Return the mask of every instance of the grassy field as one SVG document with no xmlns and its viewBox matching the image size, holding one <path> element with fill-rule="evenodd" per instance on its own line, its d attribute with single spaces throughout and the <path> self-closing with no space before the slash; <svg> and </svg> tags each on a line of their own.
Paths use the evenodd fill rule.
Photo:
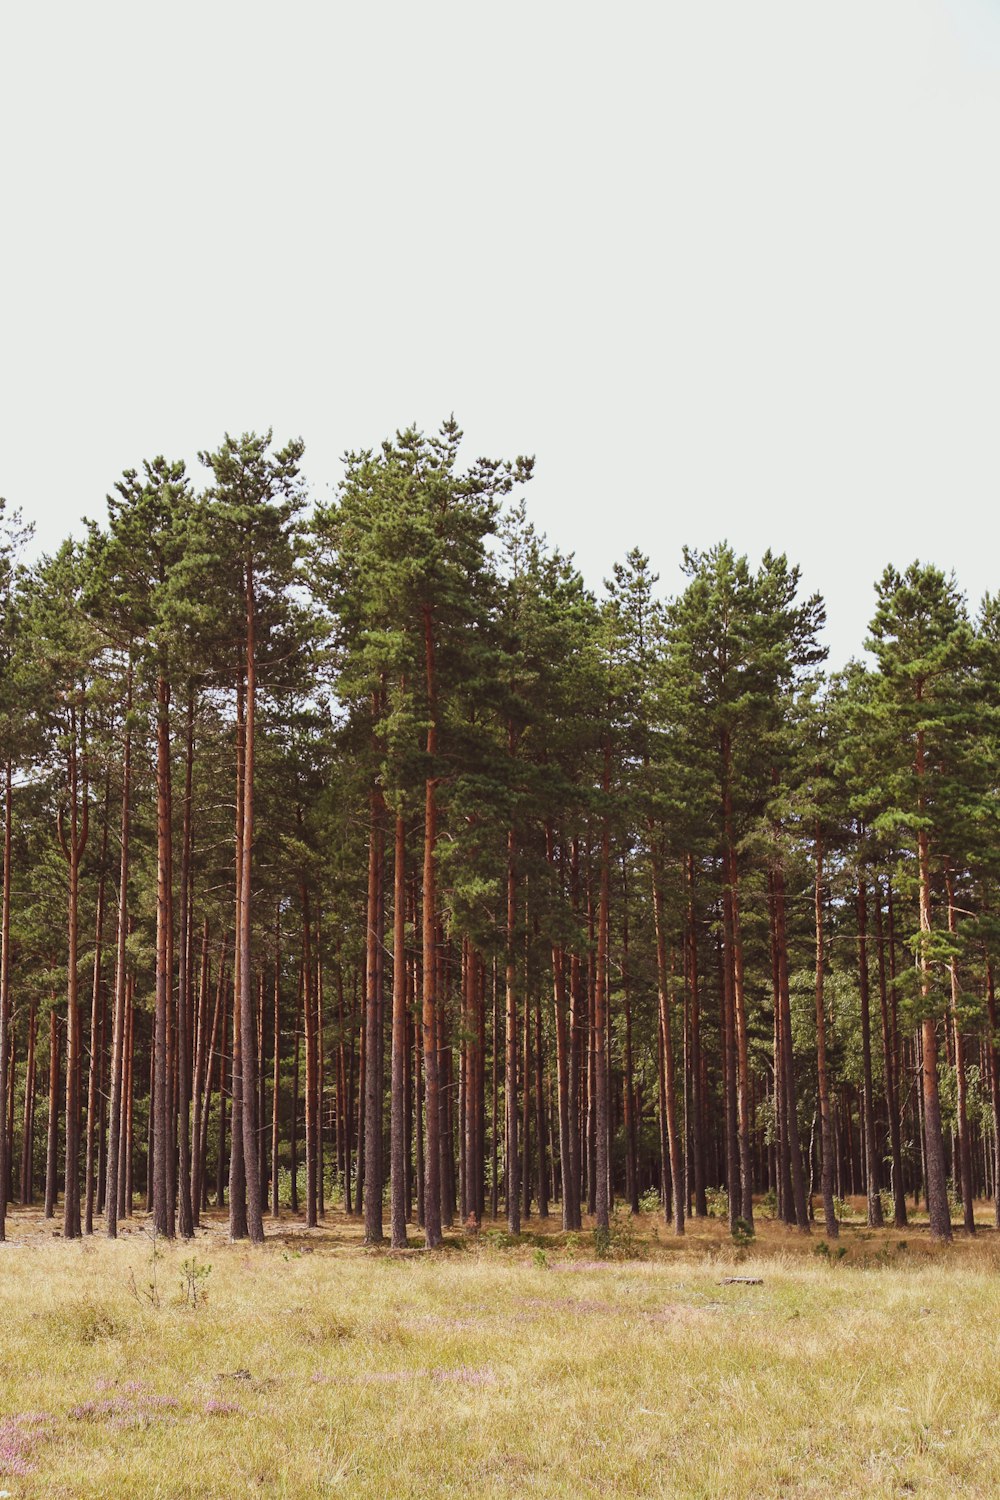
<svg viewBox="0 0 1000 1500">
<path fill-rule="evenodd" d="M 139 1218 L 121 1240 L 65 1243 L 37 1215 L 14 1212 L 0 1258 L 0 1495 L 19 1497 L 437 1496 L 943 1496 L 1000 1495 L 1000 1239 L 991 1231 L 945 1248 L 932 1245 L 922 1229 L 873 1233 L 845 1225 L 842 1256 L 823 1252 L 819 1230 L 807 1239 L 766 1223 L 748 1251 L 736 1250 L 718 1222 L 680 1244 L 652 1219 L 619 1229 L 611 1260 L 594 1260 L 590 1234 L 566 1237 L 553 1227 L 512 1246 L 500 1232 L 454 1241 L 436 1255 L 364 1251 L 356 1224 L 336 1214 L 309 1235 L 292 1223 L 271 1227 L 263 1250 L 229 1245 L 222 1224 L 210 1224 L 191 1245 L 154 1246 Z M 726 1283 L 729 1277 L 759 1278 L 762 1284 Z"/>
</svg>

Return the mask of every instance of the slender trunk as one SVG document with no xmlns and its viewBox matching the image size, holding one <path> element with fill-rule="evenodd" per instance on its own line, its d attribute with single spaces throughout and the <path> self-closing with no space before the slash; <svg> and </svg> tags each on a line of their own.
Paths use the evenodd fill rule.
<svg viewBox="0 0 1000 1500">
<path fill-rule="evenodd" d="M 792 1035 L 786 922 L 784 870 L 780 861 L 773 871 L 773 882 L 775 909 L 775 935 L 779 993 L 782 1066 L 781 1072 L 784 1089 L 793 1203 L 797 1228 L 804 1233 L 810 1232 L 810 1211 L 798 1127 L 798 1104 Z"/>
<path fill-rule="evenodd" d="M 276 904 L 275 925 L 275 949 L 273 999 L 273 1052 L 271 1174 L 271 1215 L 276 1220 L 280 1218 L 279 1184 L 280 1098 L 280 987 L 281 970 L 280 949 L 281 938 L 280 923 L 280 904 Z"/>
<path fill-rule="evenodd" d="M 185 745 L 185 771 L 180 888 L 180 915 L 178 963 L 177 1036 L 177 1112 L 178 1186 L 180 1233 L 186 1240 L 193 1235 L 194 1219 L 191 1189 L 191 1037 L 190 912 L 192 833 L 192 790 L 194 743 L 194 689 L 188 688 Z"/>
<path fill-rule="evenodd" d="M 318 1223 L 318 1129 L 317 1082 L 318 1078 L 316 1020 L 313 999 L 313 973 L 311 939 L 310 893 L 304 869 L 299 876 L 299 890 L 302 913 L 302 945 L 301 990 L 305 1059 L 304 1125 L 306 1157 L 306 1228 L 315 1228 Z M 300 806 L 297 810 L 298 825 L 302 829 L 302 810 Z"/>
<path fill-rule="evenodd" d="M 897 1086 L 898 1074 L 894 1037 L 890 1014 L 886 973 L 886 959 L 880 886 L 876 885 L 876 939 L 877 943 L 881 1025 L 886 1104 L 889 1118 L 890 1148 L 892 1163 L 892 1186 L 894 1205 L 894 1224 L 896 1228 L 904 1228 L 907 1222 L 902 1157 L 901 1135 Z"/>
<path fill-rule="evenodd" d="M 622 987 L 625 1034 L 624 1080 L 623 1084 L 624 1126 L 626 1153 L 626 1193 L 631 1213 L 636 1216 L 639 1212 L 638 1160 L 638 1144 L 635 1114 L 634 1075 L 629 960 L 629 945 L 627 860 L 623 860 L 622 969 Z"/>
<path fill-rule="evenodd" d="M 297 1214 L 299 1210 L 298 1175 L 298 1132 L 300 1053 L 300 1029 L 296 1018 L 294 1036 L 292 1108 L 290 1127 L 290 1207 L 292 1212 Z M 300 979 L 300 991 L 298 999 L 301 1004 L 301 976 Z M 347 1211 L 350 1212 L 350 1203 L 348 1194 Z M 300 1008 L 297 1004 L 296 1017 Z"/>
<path fill-rule="evenodd" d="M 937 1238 L 951 1240 L 951 1228 L 938 1086 L 936 1022 L 932 1013 L 930 940 L 931 930 L 929 837 L 925 826 L 917 834 L 920 931 L 921 936 L 919 966 L 922 1013 L 921 1028 L 922 1052 L 922 1088 L 925 1148 L 927 1161 L 926 1192 L 931 1234 Z M 917 735 L 915 768 L 918 781 L 918 810 L 923 817 L 924 807 L 923 787 L 925 771 L 924 731 L 920 729 Z"/>
<path fill-rule="evenodd" d="M 531 1083 L 532 1074 L 531 1029 L 530 968 L 529 962 L 530 944 L 529 909 L 527 897 L 527 881 L 525 881 L 524 969 L 523 976 L 524 993 L 522 1038 L 521 1089 L 520 1181 L 522 1193 L 522 1211 L 524 1220 L 531 1220 Z"/>
<path fill-rule="evenodd" d="M 119 1155 L 119 1198 L 118 1217 L 132 1217 L 134 1197 L 134 1049 L 135 1039 L 134 976 L 129 974 L 126 989 L 126 1012 L 125 1055 L 123 1069 L 123 1086 L 125 1103 L 122 1122 L 122 1144 Z"/>
<path fill-rule="evenodd" d="M 101 1028 L 100 1019 L 102 992 L 101 966 L 105 910 L 106 868 L 109 829 L 111 784 L 109 772 L 106 778 L 102 825 L 101 851 L 99 863 L 92 990 L 85 1155 L 85 1233 L 92 1236 L 96 1193 L 95 1150 L 98 1115 L 99 1080 L 101 1067 Z"/>
<path fill-rule="evenodd" d="M 379 1042 L 381 1034 L 379 995 L 379 900 L 381 881 L 382 834 L 380 820 L 379 793 L 373 789 L 370 798 L 368 881 L 366 932 L 365 998 L 366 1012 L 366 1113 L 364 1201 L 365 1219 L 365 1244 L 375 1245 L 383 1243 L 382 1117 L 383 1084 Z"/>
<path fill-rule="evenodd" d="M 725 1136 L 726 1180 L 730 1229 L 735 1229 L 740 1215 L 740 1180 L 736 1068 L 736 1047 L 734 1013 L 734 992 L 732 954 L 732 929 L 731 908 L 728 896 L 724 889 L 722 906 L 723 918 L 723 940 L 719 956 L 721 971 L 720 1000 L 720 1023 L 723 1081 Z M 728 880 L 724 863 L 723 882 Z"/>
<path fill-rule="evenodd" d="M 44 1218 L 49 1219 L 54 1217 L 57 1189 L 56 1183 L 57 1165 L 59 1070 L 58 1022 L 55 1007 L 55 998 L 53 995 L 50 1009 L 48 1113 Z"/>
<path fill-rule="evenodd" d="M 824 869 L 824 851 L 820 832 L 817 826 L 815 838 L 815 858 L 816 864 L 814 894 L 815 920 L 815 993 L 817 1040 L 817 1062 L 822 1163 L 822 1192 L 826 1232 L 831 1238 L 839 1236 L 839 1227 L 834 1206 L 834 1177 L 835 1155 L 826 1055 L 826 1020 L 824 998 L 825 959 L 822 893 Z"/>
<path fill-rule="evenodd" d="M 437 712 L 435 648 L 431 607 L 428 603 L 423 609 L 426 686 L 428 718 L 426 754 L 429 773 L 425 782 L 424 850 L 422 919 L 423 961 L 423 1010 L 422 1021 L 426 1132 L 424 1213 L 425 1238 L 428 1248 L 435 1248 L 441 1244 L 440 1105 L 437 1041 L 436 882 L 436 792 L 435 765 L 437 750 Z"/>
<path fill-rule="evenodd" d="M 707 1218 L 706 1180 L 704 1134 L 704 1112 L 702 1082 L 700 1005 L 698 967 L 698 938 L 695 902 L 695 863 L 693 854 L 688 853 L 686 861 L 688 892 L 688 957 L 691 1004 L 690 1017 L 691 1047 L 691 1080 L 692 1088 L 691 1109 L 694 1188 L 694 1212 L 696 1217 Z"/>
<path fill-rule="evenodd" d="M 970 1131 L 968 1112 L 968 1091 L 963 1039 L 959 1009 L 959 983 L 956 957 L 954 951 L 949 960 L 951 1015 L 954 1051 L 954 1062 L 956 1077 L 959 1161 L 953 1172 L 960 1181 L 963 1205 L 964 1227 L 967 1233 L 975 1234 L 974 1201 Z M 953 875 L 951 868 L 947 865 L 945 873 L 948 908 L 948 928 L 950 936 L 955 940 L 957 929 Z"/>
<path fill-rule="evenodd" d="M 564 1231 L 572 1230 L 579 1213 L 577 1184 L 573 1179 L 570 1140 L 570 1081 L 569 1042 L 566 987 L 566 954 L 562 946 L 553 943 L 551 952 L 554 1018 L 555 1022 L 558 1108 L 559 1151 L 562 1221 Z M 546 849 L 549 866 L 554 869 L 554 839 L 552 827 L 550 823 L 546 827 Z"/>
<path fill-rule="evenodd" d="M 607 985 L 610 906 L 610 827 L 607 805 L 610 799 L 611 781 L 611 754 L 609 741 L 605 739 L 603 758 L 602 789 L 605 801 L 601 822 L 600 878 L 597 948 L 594 989 L 594 1044 L 596 1107 L 595 1130 L 595 1212 L 597 1229 L 606 1234 L 609 1228 L 609 1149 Z"/>
<path fill-rule="evenodd" d="M 2 912 L 0 916 L 0 1120 L 6 1122 L 7 1110 L 8 1072 L 11 1044 L 10 963 L 11 876 L 12 870 L 12 763 L 9 755 L 4 764 L 4 835 L 2 891 Z M 7 1135 L 5 1127 L 0 1133 L 0 1242 L 6 1238 L 6 1215 L 9 1168 Z"/>
<path fill-rule="evenodd" d="M 240 985 L 239 996 L 242 1084 L 243 1167 L 245 1177 L 247 1229 L 251 1243 L 264 1243 L 260 1170 L 258 1066 L 251 944 L 252 924 L 252 878 L 254 823 L 256 690 L 256 599 L 253 567 L 248 561 L 245 570 L 246 634 L 246 715 L 243 766 L 241 893 L 239 905 L 237 942 L 240 954 Z"/>
<path fill-rule="evenodd" d="M 322 945 L 320 931 L 320 921 L 318 915 L 316 927 L 316 975 L 315 998 L 316 1026 L 316 1067 L 317 1071 L 316 1090 L 317 1190 L 319 1217 L 325 1217 L 324 1093 L 324 1033 Z M 380 939 L 378 960 L 379 974 L 379 994 L 381 998 L 381 970 L 382 956 Z"/>
<path fill-rule="evenodd" d="M 989 1031 L 987 1053 L 988 1057 L 993 1127 L 993 1175 L 994 1217 L 995 1226 L 1000 1228 L 1000 1058 L 997 1041 L 997 1011 L 992 960 L 987 956 L 986 965 L 986 982 Z"/>
<path fill-rule="evenodd" d="M 244 661 L 240 666 L 236 694 L 236 731 L 235 910 L 232 1015 L 232 1046 L 230 1080 L 231 1116 L 229 1174 L 229 1227 L 231 1240 L 247 1239 L 246 1204 L 246 1181 L 243 1157 L 243 1104 L 241 1043 L 242 1013 L 241 999 L 243 954 L 241 909 L 243 896 L 244 814 L 245 779 L 244 764 L 246 733 Z"/>
<path fill-rule="evenodd" d="M 34 1127 L 36 1088 L 36 1062 L 37 1018 L 36 1001 L 33 995 L 29 1002 L 28 1043 L 25 1078 L 20 1185 L 19 1200 L 22 1206 L 29 1206 L 33 1200 L 34 1174 Z"/>
<path fill-rule="evenodd" d="M 724 728 L 721 737 L 721 758 L 724 846 L 724 900 L 728 907 L 727 933 L 728 961 L 731 977 L 735 1047 L 737 1123 L 740 1193 L 740 1216 L 750 1226 L 753 1222 L 753 1178 L 751 1149 L 748 1035 L 744 989 L 743 950 L 739 898 L 738 869 L 733 818 L 732 787 L 732 748 L 729 730 Z M 735 1181 L 730 1187 L 730 1217 L 735 1194 Z"/>
<path fill-rule="evenodd" d="M 579 952 L 573 952 L 570 957 L 569 1077 L 568 1084 L 569 1108 L 569 1176 L 573 1184 L 573 1221 L 569 1227 L 578 1231 L 582 1225 L 582 1175 L 581 1106 L 583 1023 L 584 1002 L 583 991 L 583 973 Z M 579 842 L 574 838 L 571 847 L 570 887 L 574 916 L 578 916 L 579 902 Z"/>
<path fill-rule="evenodd" d="M 520 1234 L 520 1163 L 518 1135 L 517 1078 L 518 1064 L 517 1049 L 516 951 L 515 944 L 516 910 L 515 835 L 512 827 L 508 832 L 506 956 L 505 969 L 505 1027 L 506 1049 L 505 1092 L 505 1125 L 506 1129 L 505 1156 L 508 1233 Z"/>
<path fill-rule="evenodd" d="M 673 1053 L 670 981 L 668 973 L 662 887 L 659 858 L 655 853 L 652 862 L 652 878 L 657 967 L 659 1025 L 663 1058 L 663 1073 L 664 1109 L 672 1191 L 674 1231 L 679 1235 L 685 1233 L 685 1209 L 681 1160 L 681 1142 L 678 1132 L 675 1071 Z M 664 1208 L 668 1223 L 670 1219 L 670 1205 L 665 1202 Z"/>
<path fill-rule="evenodd" d="M 495 955 L 492 964 L 492 1044 L 491 1048 L 492 1064 L 491 1091 L 491 1217 L 494 1221 L 498 1218 L 499 1206 L 499 1084 L 500 1067 L 499 1044 L 498 969 Z"/>
<path fill-rule="evenodd" d="M 206 915 L 203 923 L 200 974 L 198 992 L 192 1084 L 193 1113 L 191 1135 L 190 1197 L 192 1212 L 192 1226 L 199 1227 L 201 1210 L 201 1188 L 204 1158 L 202 1141 L 208 1018 L 208 991 L 210 974 L 209 959 L 209 920 Z"/>
<path fill-rule="evenodd" d="M 219 1081 L 220 1111 L 222 1110 L 223 1090 L 223 1074 L 222 1055 L 225 1049 L 226 1025 L 225 1017 L 226 995 L 226 934 L 223 933 L 210 1037 L 204 1059 L 204 1098 L 201 1121 L 201 1138 L 196 1164 L 196 1176 L 192 1186 L 192 1199 L 200 1207 L 207 1207 L 207 1179 L 208 1139 L 211 1111 L 212 1080 L 216 1057 L 219 1057 L 218 1077 Z"/>
<path fill-rule="evenodd" d="M 81 1232 L 79 1166 L 81 1043 L 79 1000 L 79 888 L 81 863 L 88 835 L 89 801 L 85 768 L 81 780 L 78 747 L 85 738 L 85 715 L 82 709 L 78 720 L 76 707 L 71 708 L 71 737 L 68 768 L 70 812 L 70 827 L 67 835 L 61 810 L 59 836 L 69 869 L 68 902 L 66 1129 L 65 1138 L 64 1238 L 79 1238 Z"/>
<path fill-rule="evenodd" d="M 106 1231 L 109 1238 L 117 1238 L 120 1196 L 119 1185 L 126 1009 L 126 954 L 130 826 L 133 670 L 130 651 L 126 683 L 125 728 L 123 752 L 120 834 L 120 864 L 116 940 L 115 989 L 111 1067 L 111 1091 L 105 1199 Z"/>
<path fill-rule="evenodd" d="M 867 1195 L 867 1222 L 870 1227 L 883 1227 L 883 1217 L 880 1194 L 879 1158 L 875 1130 L 870 1024 L 870 992 L 867 941 L 867 896 L 864 872 L 859 875 L 857 902 L 859 986 L 860 990 L 864 1089 L 863 1100 Z"/>
<path fill-rule="evenodd" d="M 8 755 L 3 767 L 3 909 L 0 914 L 0 1119 L 7 1119 L 7 1069 L 10 1059 L 10 862 L 12 858 L 13 831 L 12 818 L 13 809 L 12 764 Z M 9 1162 L 7 1156 L 6 1132 L 0 1142 L 0 1241 L 6 1238 L 7 1198 L 6 1186 L 9 1175 Z"/>
<path fill-rule="evenodd" d="M 167 1156 L 173 1152 L 173 1139 L 170 1127 L 170 1081 L 168 1071 L 168 1038 L 172 977 L 172 804 L 170 750 L 170 687 L 161 668 L 156 687 L 157 718 L 156 722 L 157 882 L 155 1004 L 154 1027 L 154 1093 L 151 1137 L 153 1157 L 152 1187 L 153 1195 L 152 1207 L 156 1232 L 170 1239 L 174 1237 L 174 1209 L 169 1187 Z"/>
<path fill-rule="evenodd" d="M 392 998 L 390 1167 L 391 1197 L 391 1242 L 394 1249 L 406 1248 L 407 1199 L 406 1194 L 406 1114 L 405 1081 L 407 1049 L 406 962 L 405 940 L 406 860 L 404 818 L 397 810 L 394 827 L 393 989 Z"/>
</svg>

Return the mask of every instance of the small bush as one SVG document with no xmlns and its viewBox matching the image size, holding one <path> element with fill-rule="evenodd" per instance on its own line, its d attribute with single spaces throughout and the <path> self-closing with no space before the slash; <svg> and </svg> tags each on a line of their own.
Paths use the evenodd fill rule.
<svg viewBox="0 0 1000 1500">
<path fill-rule="evenodd" d="M 640 1196 L 640 1210 L 645 1214 L 656 1214 L 662 1211 L 662 1199 L 658 1189 L 650 1188 Z"/>
<path fill-rule="evenodd" d="M 753 1224 L 744 1218 L 737 1218 L 731 1230 L 732 1238 L 738 1249 L 747 1249 L 756 1236 Z"/>
<path fill-rule="evenodd" d="M 44 1325 L 54 1338 L 89 1345 L 105 1340 L 122 1340 L 127 1338 L 132 1330 L 131 1323 L 111 1306 L 89 1299 L 85 1299 L 77 1303 L 63 1306 L 58 1311 L 42 1315 Z"/>
<path fill-rule="evenodd" d="M 496 1229 L 492 1229 L 480 1234 L 479 1240 L 493 1249 L 507 1249 L 515 1247 L 519 1242 L 519 1236 L 512 1235 L 506 1231 Z"/>
<path fill-rule="evenodd" d="M 729 1211 L 729 1197 L 727 1192 L 720 1188 L 706 1188 L 706 1203 L 708 1215 L 714 1218 L 727 1218 Z"/>
<path fill-rule="evenodd" d="M 181 1303 L 194 1309 L 208 1301 L 207 1281 L 212 1269 L 211 1264 L 199 1263 L 196 1256 L 183 1261 L 181 1265 Z"/>
</svg>

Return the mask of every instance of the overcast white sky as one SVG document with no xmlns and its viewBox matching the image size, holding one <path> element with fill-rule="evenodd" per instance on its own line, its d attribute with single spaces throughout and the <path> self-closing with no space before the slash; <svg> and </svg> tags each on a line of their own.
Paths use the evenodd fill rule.
<svg viewBox="0 0 1000 1500">
<path fill-rule="evenodd" d="M 724 536 L 756 558 L 766 546 L 786 551 L 827 599 L 834 662 L 859 649 L 882 565 L 919 556 L 956 569 L 973 602 L 998 585 L 996 504 L 1000 474 L 1000 0 L 754 0 L 635 3 L 334 3 L 8 4 L 0 9 L 0 492 L 36 521 L 41 543 L 53 547 L 84 513 L 103 517 L 103 497 L 122 469 L 158 452 L 189 457 L 230 431 L 267 427 L 306 438 L 306 469 L 317 493 L 338 479 L 340 455 L 412 421 L 430 428 L 453 409 L 467 433 L 467 454 L 537 454 L 530 513 L 596 584 L 631 544 L 647 549 L 673 593 L 682 543 L 703 547 Z"/>
</svg>

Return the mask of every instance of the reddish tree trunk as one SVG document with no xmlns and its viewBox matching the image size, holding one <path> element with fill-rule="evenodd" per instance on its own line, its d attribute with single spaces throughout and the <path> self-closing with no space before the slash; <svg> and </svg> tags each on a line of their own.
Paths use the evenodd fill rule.
<svg viewBox="0 0 1000 1500">
<path fill-rule="evenodd" d="M 365 1180 L 364 1185 L 365 1243 L 374 1245 L 383 1243 L 382 1115 L 383 1085 L 379 1043 L 381 1034 L 379 995 L 379 902 L 381 879 L 381 838 L 379 794 L 373 790 L 370 797 L 368 878 L 366 933 L 365 998 L 366 1011 L 365 1112 Z"/>
<path fill-rule="evenodd" d="M 254 830 L 255 729 L 256 721 L 256 607 L 254 571 L 248 562 L 245 567 L 246 639 L 245 654 L 246 682 L 246 710 L 242 808 L 240 877 L 241 886 L 237 917 L 237 946 L 240 974 L 238 1000 L 242 1096 L 241 1114 L 247 1233 L 252 1243 L 264 1243 L 259 1151 L 259 1133 L 258 1064 L 251 947 L 252 923 L 252 865 Z"/>
<path fill-rule="evenodd" d="M 815 995 L 817 1038 L 817 1062 L 822 1160 L 822 1191 L 826 1232 L 831 1238 L 839 1235 L 839 1226 L 834 1207 L 834 1185 L 835 1153 L 826 1054 L 826 1020 L 824 998 L 825 958 L 825 940 L 822 901 L 822 891 L 824 868 L 824 854 L 822 841 L 818 828 L 816 832 L 814 901 L 815 913 Z"/>
<path fill-rule="evenodd" d="M 429 1249 L 441 1244 L 441 1189 L 440 1166 L 441 1147 L 440 1102 L 437 1038 L 436 885 L 436 853 L 437 823 L 435 761 L 437 750 L 437 700 L 434 633 L 431 606 L 426 604 L 423 609 L 426 689 L 428 716 L 426 754 L 429 770 L 425 783 L 424 849 L 422 915 L 423 961 L 423 1013 L 422 1017 L 426 1134 L 424 1206 L 425 1239 Z"/>
</svg>

